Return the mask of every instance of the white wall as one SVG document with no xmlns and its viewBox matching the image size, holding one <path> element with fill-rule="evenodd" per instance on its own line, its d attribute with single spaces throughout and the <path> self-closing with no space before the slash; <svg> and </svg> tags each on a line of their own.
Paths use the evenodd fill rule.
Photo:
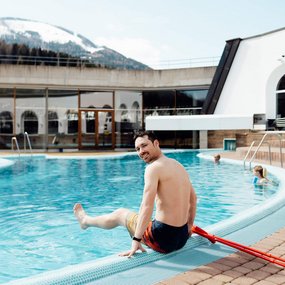
<svg viewBox="0 0 285 285">
<path fill-rule="evenodd" d="M 251 116 L 212 115 L 192 115 L 188 116 L 186 115 L 184 116 L 150 116 L 146 117 L 146 129 L 155 131 L 158 130 L 226 130 L 249 129 L 253 129 L 253 117 Z"/>
<path fill-rule="evenodd" d="M 225 114 L 250 115 L 262 113 L 266 113 L 266 118 L 275 118 L 276 112 L 276 96 L 275 92 L 277 87 L 277 83 L 285 73 L 285 63 L 281 63 L 278 59 L 285 53 L 285 29 L 283 30 L 274 32 L 242 40 L 239 47 L 236 55 L 215 110 L 215 114 Z"/>
</svg>

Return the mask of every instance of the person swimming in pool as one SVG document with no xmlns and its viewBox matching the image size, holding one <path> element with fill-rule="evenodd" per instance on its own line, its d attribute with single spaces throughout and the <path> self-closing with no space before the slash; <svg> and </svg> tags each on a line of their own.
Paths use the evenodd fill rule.
<svg viewBox="0 0 285 285">
<path fill-rule="evenodd" d="M 144 175 L 144 187 L 143 196 L 138 214 L 128 209 L 120 208 L 109 214 L 92 217 L 86 214 L 81 204 L 74 204 L 74 212 L 82 229 L 86 229 L 89 227 L 96 227 L 106 229 L 111 229 L 118 226 L 125 226 L 128 230 L 132 238 L 131 249 L 120 254 L 120 256 L 132 257 L 138 250 L 145 252 L 142 243 L 159 252 L 168 253 L 177 250 L 183 247 L 192 233 L 192 227 L 195 219 L 197 198 L 188 174 L 183 166 L 176 160 L 166 157 L 161 151 L 157 137 L 153 132 L 145 131 L 136 134 L 134 138 L 135 144 L 135 148 L 139 156 L 147 165 Z M 155 218 L 151 221 L 154 208 L 156 205 Z"/>
<path fill-rule="evenodd" d="M 256 185 L 261 185 L 268 184 L 270 182 L 266 177 L 266 169 L 264 168 L 260 165 L 256 165 L 253 169 L 254 178 L 253 179 L 253 184 Z"/>
<path fill-rule="evenodd" d="M 215 164 L 219 164 L 220 163 L 221 155 L 219 154 L 215 154 L 214 157 L 214 162 Z"/>
</svg>

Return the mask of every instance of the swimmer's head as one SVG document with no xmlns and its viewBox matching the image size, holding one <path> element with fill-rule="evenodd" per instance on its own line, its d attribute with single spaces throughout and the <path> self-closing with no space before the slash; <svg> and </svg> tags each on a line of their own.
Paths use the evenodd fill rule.
<svg viewBox="0 0 285 285">
<path fill-rule="evenodd" d="M 265 168 L 264 168 L 260 165 L 256 165 L 253 169 L 254 175 L 258 176 L 262 178 L 265 178 L 267 173 L 265 172 L 267 172 Z"/>
<path fill-rule="evenodd" d="M 214 162 L 216 162 L 216 163 L 220 161 L 221 157 L 220 154 L 216 154 L 215 156 L 214 154 Z"/>
</svg>

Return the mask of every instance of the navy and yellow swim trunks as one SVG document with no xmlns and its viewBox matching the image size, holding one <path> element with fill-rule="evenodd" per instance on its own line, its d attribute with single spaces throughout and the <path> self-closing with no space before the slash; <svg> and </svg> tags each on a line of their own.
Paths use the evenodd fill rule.
<svg viewBox="0 0 285 285">
<path fill-rule="evenodd" d="M 165 224 L 156 220 L 154 220 L 149 223 L 147 228 L 142 238 L 142 243 L 143 243 L 151 248 L 156 251 L 164 253 L 168 253 L 179 249 L 183 247 L 186 243 L 189 237 L 188 228 L 187 223 L 181 227 L 177 227 Z M 135 232 L 136 226 L 137 224 L 138 214 L 133 212 L 128 215 L 126 223 L 127 228 L 131 236 L 133 236 Z"/>
</svg>

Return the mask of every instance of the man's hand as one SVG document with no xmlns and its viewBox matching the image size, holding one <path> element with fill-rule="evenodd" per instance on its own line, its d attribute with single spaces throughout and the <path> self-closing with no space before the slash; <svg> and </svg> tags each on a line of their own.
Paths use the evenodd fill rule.
<svg viewBox="0 0 285 285">
<path fill-rule="evenodd" d="M 140 242 L 134 240 L 133 239 L 132 244 L 131 250 L 124 252 L 119 254 L 119 256 L 127 256 L 129 258 L 133 256 L 136 252 L 136 251 L 140 250 L 142 252 L 146 252 L 146 251 L 142 246 Z"/>
</svg>

